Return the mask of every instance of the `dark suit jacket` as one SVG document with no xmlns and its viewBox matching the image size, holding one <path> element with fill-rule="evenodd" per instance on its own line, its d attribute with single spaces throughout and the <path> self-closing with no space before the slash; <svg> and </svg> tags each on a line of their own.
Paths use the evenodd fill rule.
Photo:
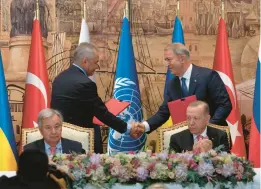
<svg viewBox="0 0 261 189">
<path fill-rule="evenodd" d="M 16 176 L 9 178 L 2 176 L 4 177 L 0 177 L 0 188 L 3 189 L 60 189 L 59 185 L 52 179 L 50 177 L 46 177 L 46 178 L 39 181 L 25 181 L 18 176 Z"/>
<path fill-rule="evenodd" d="M 175 152 L 180 153 L 183 151 L 191 151 L 193 148 L 194 143 L 193 134 L 190 133 L 189 129 L 188 129 L 179 133 L 172 135 L 170 141 L 170 150 L 174 150 Z M 225 148 L 222 150 L 225 151 L 230 152 L 230 148 L 231 148 L 228 142 L 228 138 L 227 133 L 221 130 L 211 127 L 207 127 L 207 135 L 209 139 L 210 140 L 211 140 L 213 145 L 213 149 L 223 144 Z"/>
<path fill-rule="evenodd" d="M 51 107 L 60 111 L 64 117 L 64 121 L 67 122 L 84 127 L 93 128 L 93 117 L 95 116 L 105 124 L 109 126 L 117 131 L 121 133 L 125 132 L 127 128 L 127 123 L 126 123 L 109 112 L 105 105 L 99 96 L 98 96 L 96 83 L 92 81 L 77 67 L 72 65 L 72 66 L 57 76 L 53 82 L 52 91 Z M 95 136 L 96 138 L 101 136 Z"/>
<path fill-rule="evenodd" d="M 206 68 L 200 67 L 193 65 L 190 81 L 189 90 L 189 96 L 196 95 L 197 99 L 204 101 L 209 105 L 211 118 L 210 123 L 221 125 L 227 125 L 226 121 L 225 121 L 231 111 L 232 107 L 229 97 L 224 84 L 219 75 L 216 71 Z M 147 120 L 147 121 L 150 126 L 150 132 L 151 132 L 159 127 L 168 120 L 170 115 L 167 103 L 171 101 L 177 100 L 182 98 L 182 94 L 181 89 L 179 77 L 177 76 L 170 80 L 168 84 L 167 93 L 163 103 L 160 107 L 157 113 Z"/>
<path fill-rule="evenodd" d="M 85 153 L 85 151 L 86 150 L 82 149 L 82 144 L 79 142 L 63 138 L 61 139 L 62 147 L 62 151 L 67 154 L 72 152 L 79 153 Z M 45 153 L 45 147 L 44 140 L 42 139 L 35 141 L 24 146 L 24 150 L 31 149 L 38 149 L 43 152 Z"/>
</svg>

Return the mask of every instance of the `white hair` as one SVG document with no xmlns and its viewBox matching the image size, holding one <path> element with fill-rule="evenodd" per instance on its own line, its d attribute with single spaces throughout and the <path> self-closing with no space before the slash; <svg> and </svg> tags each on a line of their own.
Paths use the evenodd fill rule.
<svg viewBox="0 0 261 189">
<path fill-rule="evenodd" d="M 77 64 L 77 65 L 81 64 L 81 60 L 84 58 L 91 59 L 93 59 L 95 55 L 95 52 L 98 52 L 97 46 L 96 48 L 93 44 L 85 42 L 84 42 L 82 43 L 80 43 L 76 49 L 74 53 L 73 59 L 73 63 Z"/>
<path fill-rule="evenodd" d="M 167 45 L 167 47 L 163 50 L 165 51 L 172 50 L 173 53 L 177 55 L 185 55 L 187 59 L 190 59 L 190 53 L 188 49 L 181 43 L 174 43 Z"/>
<path fill-rule="evenodd" d="M 41 110 L 38 115 L 37 122 L 39 127 L 42 127 L 42 123 L 44 119 L 54 117 L 52 116 L 57 115 L 59 118 L 61 123 L 63 122 L 63 118 L 61 113 L 58 111 L 53 109 L 47 108 L 42 110 Z"/>
</svg>

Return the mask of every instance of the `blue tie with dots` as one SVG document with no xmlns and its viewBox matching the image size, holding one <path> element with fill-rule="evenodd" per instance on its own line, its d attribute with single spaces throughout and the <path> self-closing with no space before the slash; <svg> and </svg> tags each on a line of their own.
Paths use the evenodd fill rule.
<svg viewBox="0 0 261 189">
<path fill-rule="evenodd" d="M 183 78 L 182 76 L 181 81 L 181 88 L 183 97 L 187 97 L 188 95 L 188 89 L 186 85 L 186 78 Z"/>
</svg>

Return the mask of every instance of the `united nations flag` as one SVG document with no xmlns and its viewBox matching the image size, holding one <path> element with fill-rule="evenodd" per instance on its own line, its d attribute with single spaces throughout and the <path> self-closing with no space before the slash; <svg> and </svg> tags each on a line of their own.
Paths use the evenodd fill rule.
<svg viewBox="0 0 261 189">
<path fill-rule="evenodd" d="M 120 100 L 125 101 L 130 103 L 130 106 L 126 109 L 118 116 L 124 121 L 128 123 L 134 122 L 138 121 L 139 122 L 143 120 L 142 108 L 141 103 L 139 86 L 136 67 L 133 49 L 129 23 L 128 19 L 124 16 L 123 20 L 119 48 L 117 64 L 115 81 L 114 88 L 114 98 Z M 130 135 L 126 134 L 122 134 L 112 129 L 110 129 L 108 141 L 108 154 L 114 154 L 118 152 L 129 152 L 131 151 L 136 152 L 141 151 L 144 147 L 146 140 L 146 134 L 141 135 L 138 139 L 133 139 Z"/>
</svg>

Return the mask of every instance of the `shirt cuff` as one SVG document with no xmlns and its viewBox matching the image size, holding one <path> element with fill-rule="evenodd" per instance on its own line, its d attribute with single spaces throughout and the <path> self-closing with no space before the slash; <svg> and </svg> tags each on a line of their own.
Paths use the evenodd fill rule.
<svg viewBox="0 0 261 189">
<path fill-rule="evenodd" d="M 130 134 L 131 126 L 131 124 L 127 123 L 127 128 L 125 133 L 128 134 Z"/>
<path fill-rule="evenodd" d="M 145 127 L 145 132 L 149 132 L 150 131 L 150 127 L 147 121 L 143 121 L 142 123 Z"/>
</svg>

